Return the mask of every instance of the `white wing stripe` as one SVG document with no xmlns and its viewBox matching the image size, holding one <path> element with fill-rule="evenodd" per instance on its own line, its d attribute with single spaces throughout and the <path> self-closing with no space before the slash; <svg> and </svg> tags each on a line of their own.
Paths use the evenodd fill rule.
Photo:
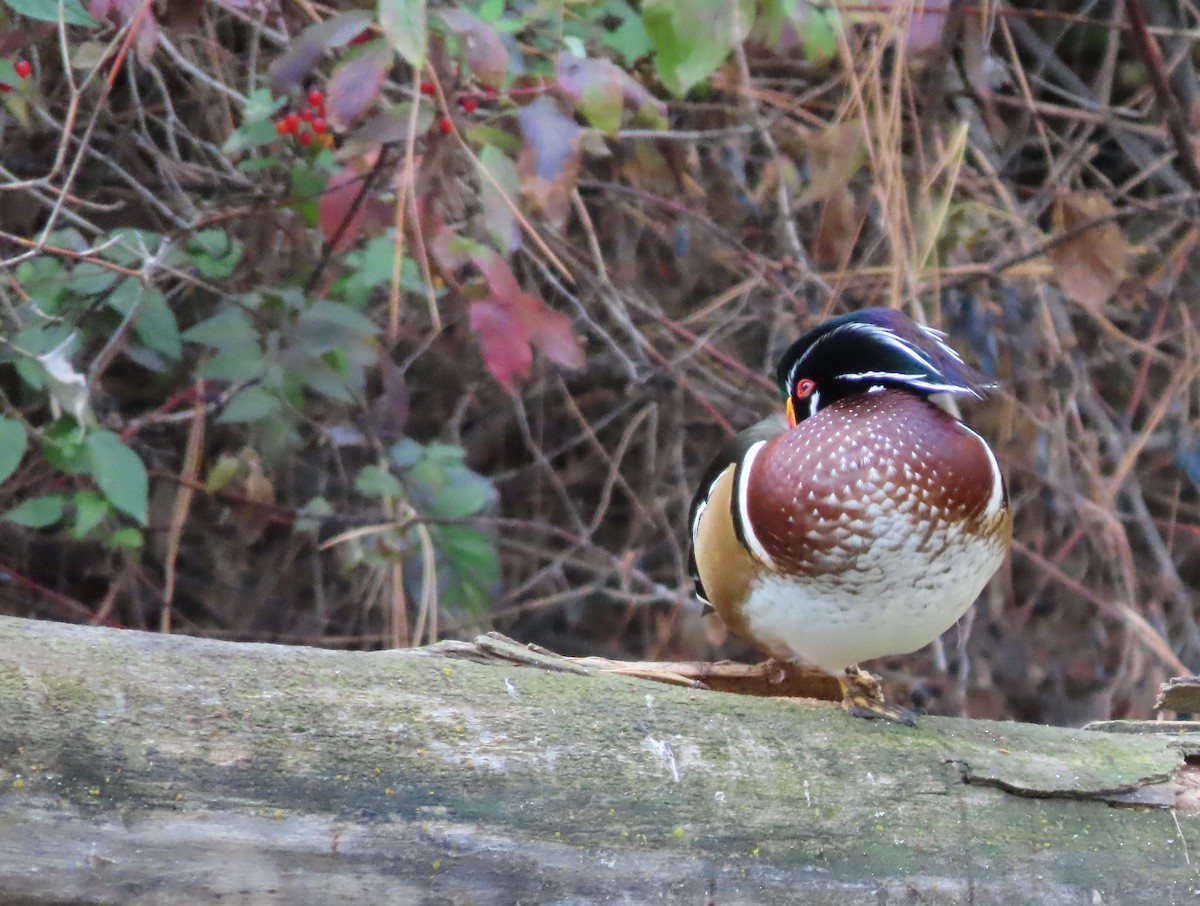
<svg viewBox="0 0 1200 906">
<path fill-rule="evenodd" d="M 755 459 L 767 442 L 763 440 L 752 445 L 747 451 L 741 464 L 733 502 L 735 518 L 739 521 L 743 537 L 752 555 L 771 568 L 776 568 L 773 559 L 765 549 L 756 534 L 749 516 L 747 506 L 747 495 L 750 477 Z"/>
<path fill-rule="evenodd" d="M 1003 494 L 1003 478 L 996 458 L 988 443 L 978 434 L 961 422 L 958 425 L 977 439 L 987 455 L 993 476 L 992 490 L 984 514 L 989 517 L 995 515 L 1001 509 Z"/>
</svg>

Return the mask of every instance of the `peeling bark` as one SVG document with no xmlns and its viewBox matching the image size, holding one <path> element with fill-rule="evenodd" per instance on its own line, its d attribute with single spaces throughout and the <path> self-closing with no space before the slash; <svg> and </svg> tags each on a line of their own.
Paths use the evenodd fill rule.
<svg viewBox="0 0 1200 906">
<path fill-rule="evenodd" d="M 846 903 L 914 897 L 925 903 L 1181 902 L 1200 891 L 1200 824 L 1189 814 L 1195 785 L 1184 755 L 1197 749 L 1196 736 L 1124 734 L 925 717 L 913 728 L 851 719 L 830 704 L 749 697 L 647 682 L 574 663 L 559 672 L 488 659 L 487 646 L 359 653 L 220 642 L 0 618 L 0 900 L 30 903 L 536 903 L 587 902 Z"/>
</svg>

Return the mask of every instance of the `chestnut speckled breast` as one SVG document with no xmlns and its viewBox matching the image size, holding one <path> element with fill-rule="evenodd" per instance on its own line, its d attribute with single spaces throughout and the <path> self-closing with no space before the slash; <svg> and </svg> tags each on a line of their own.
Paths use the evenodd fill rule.
<svg viewBox="0 0 1200 906">
<path fill-rule="evenodd" d="M 780 363 L 778 375 L 787 400 L 788 425 L 764 422 L 729 442 L 710 466 L 691 512 L 694 574 L 698 591 L 733 630 L 780 660 L 807 662 L 835 672 L 875 657 L 909 652 L 927 644 L 962 616 L 1006 557 L 1013 526 L 1006 489 L 995 455 L 980 436 L 931 400 L 936 393 L 980 394 L 985 383 L 945 342 L 941 333 L 919 327 L 897 311 L 871 309 L 829 322 L 798 341 Z"/>
</svg>

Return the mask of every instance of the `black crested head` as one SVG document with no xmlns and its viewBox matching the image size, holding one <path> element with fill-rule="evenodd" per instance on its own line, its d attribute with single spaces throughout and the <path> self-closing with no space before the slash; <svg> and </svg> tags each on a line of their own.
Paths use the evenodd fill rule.
<svg viewBox="0 0 1200 906">
<path fill-rule="evenodd" d="M 775 375 L 781 392 L 788 401 L 793 423 L 840 399 L 879 386 L 901 389 L 923 396 L 939 393 L 962 394 L 979 397 L 994 384 L 967 365 L 946 342 L 943 332 L 919 325 L 897 309 L 869 308 L 826 321 L 797 340 L 781 358 Z"/>
</svg>

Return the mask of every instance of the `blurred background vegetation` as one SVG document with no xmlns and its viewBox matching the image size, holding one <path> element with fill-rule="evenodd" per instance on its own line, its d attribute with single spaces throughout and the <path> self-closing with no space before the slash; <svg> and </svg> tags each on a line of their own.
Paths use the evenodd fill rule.
<svg viewBox="0 0 1200 906">
<path fill-rule="evenodd" d="M 2 0 L 0 21 L 0 613 L 215 637 L 358 648 L 401 647 L 493 629 L 567 653 L 646 659 L 758 658 L 698 609 L 686 573 L 685 511 L 702 468 L 723 438 L 780 407 L 768 372 L 797 334 L 837 312 L 884 303 L 938 327 L 1002 389 L 963 414 L 998 450 L 1017 513 L 1013 555 L 974 609 L 934 647 L 875 665 L 896 697 L 944 713 L 1065 723 L 1148 714 L 1157 682 L 1200 665 L 1200 439 L 1198 90 L 1196 10 L 1163 0 L 1078 4 L 772 0 L 380 1 L 377 7 L 286 0 Z"/>
</svg>

